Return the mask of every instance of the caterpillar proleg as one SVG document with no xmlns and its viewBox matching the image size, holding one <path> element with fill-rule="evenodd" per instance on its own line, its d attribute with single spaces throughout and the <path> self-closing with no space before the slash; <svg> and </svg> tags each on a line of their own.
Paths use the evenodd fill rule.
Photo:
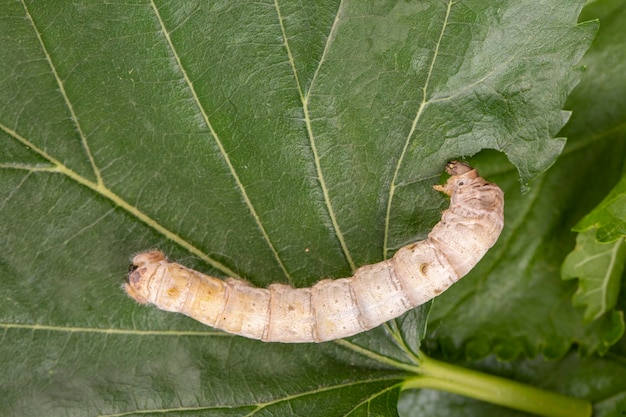
<svg viewBox="0 0 626 417">
<path fill-rule="evenodd" d="M 232 278 L 222 280 L 168 261 L 160 251 L 151 251 L 138 254 L 133 259 L 134 268 L 128 275 L 124 289 L 136 302 L 153 304 L 162 310 L 182 313 L 212 327 L 243 336 L 268 342 L 299 343 L 328 341 L 353 335 L 374 328 L 439 295 L 471 270 L 497 240 L 503 227 L 503 192 L 497 185 L 488 182 L 467 164 L 455 161 L 448 163 L 446 170 L 451 176 L 444 185 L 438 185 L 433 188 L 450 196 L 450 205 L 426 239 L 401 247 L 392 258 L 358 268 L 350 278 L 324 279 L 309 288 L 296 288 L 282 284 L 273 284 L 266 288 L 257 288 L 244 281 Z"/>
</svg>

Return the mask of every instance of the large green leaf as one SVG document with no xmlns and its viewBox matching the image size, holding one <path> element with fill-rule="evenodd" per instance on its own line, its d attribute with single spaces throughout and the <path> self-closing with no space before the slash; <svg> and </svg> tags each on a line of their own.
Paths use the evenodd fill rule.
<svg viewBox="0 0 626 417">
<path fill-rule="evenodd" d="M 219 276 L 236 275 L 262 286 L 276 281 L 308 286 L 322 277 L 348 276 L 357 265 L 378 261 L 408 242 L 426 236 L 446 201 L 432 190 L 446 160 L 490 148 L 504 152 L 515 168 L 501 159 L 494 165 L 480 165 L 512 195 L 519 192 L 518 173 L 524 185 L 553 163 L 565 141 L 553 138 L 567 119 L 561 105 L 579 77 L 573 68 L 593 38 L 595 24 L 575 24 L 582 2 L 484 1 L 449 2 L 427 1 L 376 3 L 332 0 L 303 5 L 296 2 L 37 2 L 4 0 L 0 9 L 0 184 L 0 326 L 4 329 L 0 350 L 1 413 L 11 415 L 219 414 L 394 415 L 401 381 L 414 370 L 427 307 L 348 342 L 291 346 L 251 341 L 214 331 L 183 317 L 136 305 L 123 294 L 120 285 L 132 253 L 156 246 L 184 264 Z M 507 232 L 491 259 L 517 256 L 513 236 L 529 206 L 520 197 L 507 207 Z M 500 279 L 500 294 L 507 289 Z"/>
</svg>

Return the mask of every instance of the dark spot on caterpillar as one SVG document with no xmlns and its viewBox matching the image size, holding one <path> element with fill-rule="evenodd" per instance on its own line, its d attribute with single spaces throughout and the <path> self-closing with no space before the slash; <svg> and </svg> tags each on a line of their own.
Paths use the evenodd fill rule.
<svg viewBox="0 0 626 417">
<path fill-rule="evenodd" d="M 420 266 L 420 271 L 424 276 L 425 274 L 426 276 L 429 265 L 430 264 L 424 263 L 422 263 Z"/>
</svg>

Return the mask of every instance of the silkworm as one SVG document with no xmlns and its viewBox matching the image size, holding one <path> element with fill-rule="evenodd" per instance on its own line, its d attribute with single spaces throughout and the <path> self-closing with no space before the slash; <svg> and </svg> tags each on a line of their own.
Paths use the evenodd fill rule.
<svg viewBox="0 0 626 417">
<path fill-rule="evenodd" d="M 162 253 L 154 250 L 138 254 L 133 259 L 134 268 L 129 274 L 124 288 L 128 295 L 140 303 L 150 303 L 165 311 L 183 313 L 209 326 L 239 335 L 268 342 L 298 343 L 327 341 L 346 337 L 374 328 L 439 295 L 471 270 L 497 240 L 503 227 L 503 192 L 497 185 L 488 182 L 467 164 L 455 161 L 448 163 L 446 170 L 451 175 L 444 185 L 435 185 L 435 189 L 450 196 L 450 206 L 442 213 L 442 217 L 425 239 L 402 247 L 391 258 L 358 268 L 352 277 L 337 279 L 324 279 L 309 288 L 296 288 L 283 284 L 273 284 L 266 288 L 257 288 L 242 280 L 231 278 L 224 280 L 204 274 L 176 263 L 168 262 Z"/>
</svg>

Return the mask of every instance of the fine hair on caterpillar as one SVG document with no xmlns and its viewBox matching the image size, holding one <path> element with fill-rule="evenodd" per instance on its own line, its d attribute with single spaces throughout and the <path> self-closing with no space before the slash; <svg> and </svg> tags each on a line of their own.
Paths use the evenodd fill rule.
<svg viewBox="0 0 626 417">
<path fill-rule="evenodd" d="M 465 163 L 453 161 L 445 166 L 450 177 L 444 185 L 435 185 L 435 189 L 450 196 L 450 205 L 425 239 L 402 247 L 391 258 L 358 268 L 352 277 L 337 279 L 324 279 L 309 288 L 296 288 L 283 284 L 273 284 L 266 288 L 257 288 L 242 280 L 231 278 L 223 280 L 168 261 L 162 252 L 154 250 L 138 254 L 133 259 L 134 268 L 128 275 L 124 288 L 128 295 L 140 303 L 153 304 L 162 310 L 182 313 L 212 327 L 243 336 L 268 342 L 299 343 L 328 341 L 353 335 L 368 330 L 397 317 L 437 296 L 469 272 L 496 242 L 502 230 L 504 199 L 502 189 L 480 177 L 477 171 Z"/>
</svg>

